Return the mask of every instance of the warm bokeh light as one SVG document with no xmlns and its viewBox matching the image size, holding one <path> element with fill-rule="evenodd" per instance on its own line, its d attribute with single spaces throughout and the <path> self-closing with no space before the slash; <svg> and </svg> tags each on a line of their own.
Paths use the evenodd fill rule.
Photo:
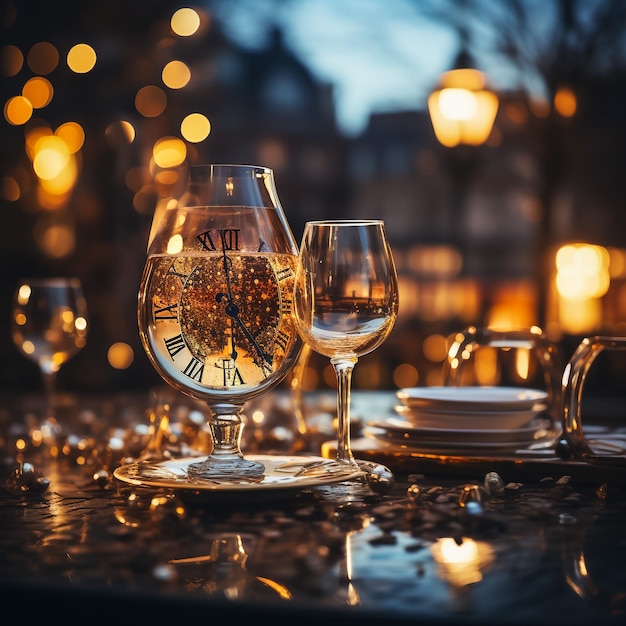
<svg viewBox="0 0 626 626">
<path fill-rule="evenodd" d="M 434 334 L 426 337 L 423 342 L 422 350 L 427 360 L 436 363 L 444 361 L 447 356 L 447 339 L 442 335 L 438 334 Z"/>
<path fill-rule="evenodd" d="M 154 188 L 161 197 L 168 197 L 173 193 L 175 186 L 180 181 L 180 172 L 175 169 L 165 169 L 154 173 L 153 180 Z"/>
<path fill-rule="evenodd" d="M 395 368 L 393 372 L 393 379 L 394 385 L 398 388 L 411 387 L 416 386 L 419 380 L 419 374 L 417 368 L 413 365 L 409 363 L 403 363 Z"/>
<path fill-rule="evenodd" d="M 528 379 L 530 372 L 530 359 L 531 355 L 530 350 L 526 349 L 517 349 L 515 357 L 515 368 L 516 372 L 520 379 L 524 380 Z"/>
<path fill-rule="evenodd" d="M 38 177 L 45 180 L 54 179 L 68 163 L 70 156 L 70 152 L 65 142 L 59 137 L 52 135 L 41 138 L 37 143 L 36 152 L 33 161 L 33 167 Z"/>
<path fill-rule="evenodd" d="M 69 198 L 68 194 L 52 193 L 48 193 L 44 186 L 47 181 L 39 181 L 39 184 L 36 189 L 37 202 L 40 208 L 51 213 L 57 211 L 61 212 L 67 206 Z"/>
<path fill-rule="evenodd" d="M 448 537 L 441 537 L 431 546 L 431 552 L 440 569 L 443 578 L 456 587 L 462 587 L 481 581 L 483 573 L 492 563 L 494 559 L 493 550 L 489 543 L 475 540 L 464 536 L 460 541 L 456 538 Z"/>
<path fill-rule="evenodd" d="M 207 117 L 199 113 L 192 113 L 184 118 L 181 124 L 181 135 L 188 141 L 194 143 L 200 142 L 206 139 L 210 133 L 211 129 L 211 124 Z"/>
<path fill-rule="evenodd" d="M 5 45 L 0 50 L 0 71 L 4 77 L 11 77 L 17 75 L 23 67 L 24 61 L 24 55 L 18 47 L 13 45 Z"/>
<path fill-rule="evenodd" d="M 40 109 L 46 106 L 51 102 L 54 92 L 52 84 L 45 77 L 37 76 L 28 80 L 25 84 L 22 90 L 22 95 L 28 99 L 34 109 Z"/>
<path fill-rule="evenodd" d="M 81 148 L 84 140 L 84 132 L 81 126 L 75 122 L 67 122 L 59 127 L 56 134 L 52 133 L 51 129 L 46 126 L 38 126 L 29 130 L 26 135 L 25 147 L 28 156 L 31 160 L 33 169 L 38 178 L 37 196 L 39 204 L 42 208 L 51 210 L 63 207 L 68 199 L 68 195 L 75 185 L 78 177 L 78 162 L 75 155 Z"/>
<path fill-rule="evenodd" d="M 27 57 L 27 62 L 29 67 L 35 74 L 46 75 L 50 73 L 57 67 L 59 60 L 59 53 L 55 46 L 48 42 L 38 42 L 29 51 Z"/>
<path fill-rule="evenodd" d="M 62 197 L 69 193 L 75 185 L 78 175 L 76 160 L 71 154 L 67 161 L 61 169 L 53 176 L 46 179 L 40 178 L 39 183 L 41 190 L 48 195 L 47 200 L 41 199 L 42 205 L 54 208 L 60 204 L 56 200 L 49 195 Z"/>
<path fill-rule="evenodd" d="M 462 121 L 472 119 L 476 114 L 478 105 L 476 96 L 471 92 L 464 89 L 450 88 L 441 90 L 439 97 L 439 104 L 441 115 L 447 119 L 453 121 Z"/>
<path fill-rule="evenodd" d="M 134 352 L 131 346 L 122 342 L 116 342 L 109 347 L 107 354 L 107 360 L 112 367 L 119 370 L 127 369 L 132 363 L 134 359 Z"/>
<path fill-rule="evenodd" d="M 32 117 L 33 109 L 31 102 L 23 96 L 14 96 L 7 101 L 4 108 L 4 116 L 7 122 L 13 125 L 23 125 Z"/>
<path fill-rule="evenodd" d="M 461 272 L 463 260 L 462 256 L 458 249 L 450 245 L 418 245 L 409 249 L 407 256 L 407 266 L 412 271 L 426 276 L 441 278 L 457 276 Z"/>
<path fill-rule="evenodd" d="M 626 250 L 618 248 L 611 247 L 607 249 L 609 256 L 609 273 L 611 278 L 626 278 Z"/>
<path fill-rule="evenodd" d="M 433 92 L 428 99 L 428 108 L 436 138 L 444 145 L 450 148 L 459 144 L 480 145 L 487 140 L 492 129 L 498 108 L 498 99 L 495 94 L 485 89 L 484 75 L 480 71 L 473 69 L 456 69 L 445 73 L 442 77 L 441 88 Z"/>
<path fill-rule="evenodd" d="M 67 55 L 67 65 L 74 73 L 86 73 L 92 70 L 96 63 L 97 59 L 97 55 L 94 49 L 89 44 L 81 43 L 73 46 L 69 51 Z"/>
<path fill-rule="evenodd" d="M 558 321 L 561 329 L 566 332 L 576 334 L 591 332 L 598 327 L 602 318 L 602 307 L 600 298 L 608 292 L 611 281 L 610 270 L 611 256 L 608 250 L 601 246 L 582 243 L 565 245 L 558 249 L 555 258 L 556 271 L 555 284 L 558 295 Z"/>
<path fill-rule="evenodd" d="M 559 326 L 562 331 L 574 335 L 582 335 L 593 332 L 597 329 L 602 319 L 602 308 L 600 300 L 594 298 L 592 299 L 573 300 L 564 298 L 560 298 L 559 305 Z"/>
<path fill-rule="evenodd" d="M 66 122 L 57 128 L 55 135 L 61 138 L 65 143 L 70 153 L 75 154 L 82 148 L 85 138 L 85 134 L 81 125 L 76 122 Z"/>
<path fill-rule="evenodd" d="M 171 89 L 180 89 L 186 86 L 189 82 L 191 78 L 191 73 L 187 65 L 181 61 L 173 60 L 166 64 L 162 72 L 162 79 L 164 84 Z"/>
<path fill-rule="evenodd" d="M 554 97 L 554 106 L 556 111 L 563 117 L 571 117 L 575 115 L 577 107 L 577 99 L 575 93 L 569 87 L 563 87 L 558 89 Z"/>
<path fill-rule="evenodd" d="M 76 328 L 79 332 L 85 333 L 87 329 L 88 325 L 87 319 L 84 317 L 80 316 L 76 317 L 76 318 L 74 323 Z"/>
<path fill-rule="evenodd" d="M 48 126 L 37 126 L 28 129 L 25 139 L 25 146 L 28 156 L 32 161 L 36 153 L 37 145 L 38 142 L 41 138 L 54 135 L 52 131 Z"/>
<path fill-rule="evenodd" d="M 174 137 L 165 137 L 158 140 L 153 147 L 153 157 L 156 164 L 162 168 L 169 168 L 176 167 L 182 164 L 186 157 L 187 153 L 185 144 L 181 139 Z"/>
<path fill-rule="evenodd" d="M 610 284 L 609 265 L 610 257 L 606 248 L 600 246 L 585 244 L 568 244 L 560 248 L 556 254 L 556 286 L 560 295 L 566 298 L 575 300 L 600 297 L 607 292 Z"/>
<path fill-rule="evenodd" d="M 135 106 L 138 112 L 145 117 L 157 117 L 164 111 L 167 106 L 167 97 L 164 91 L 159 87 L 151 85 L 140 88 L 135 97 Z"/>
<path fill-rule="evenodd" d="M 31 286 L 28 284 L 23 284 L 18 287 L 17 299 L 18 303 L 23 306 L 28 303 L 28 301 L 32 292 Z M 24 315 L 16 320 L 19 325 L 23 325 L 25 323 L 26 319 Z"/>
<path fill-rule="evenodd" d="M 173 32 L 180 36 L 190 36 L 196 33 L 200 25 L 200 16 L 194 9 L 187 7 L 179 9 L 172 15 L 170 23 Z"/>
<path fill-rule="evenodd" d="M 536 287 L 531 280 L 508 284 L 503 284 L 493 291 L 490 305 L 486 313 L 486 324 L 493 329 L 523 328 L 530 327 L 535 321 L 535 310 L 537 297 Z"/>
</svg>

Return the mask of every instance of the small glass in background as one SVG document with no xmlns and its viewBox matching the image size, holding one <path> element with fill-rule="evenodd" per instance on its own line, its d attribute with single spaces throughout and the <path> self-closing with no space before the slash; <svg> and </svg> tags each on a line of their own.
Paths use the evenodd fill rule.
<svg viewBox="0 0 626 626">
<path fill-rule="evenodd" d="M 606 375 L 606 367 L 617 366 L 615 359 L 620 357 L 619 353 L 626 352 L 626 337 L 602 336 L 584 337 L 566 364 L 563 379 L 563 435 L 568 447 L 568 451 L 575 459 L 598 465 L 625 467 L 626 463 L 626 424 L 623 418 L 623 390 L 614 395 L 605 390 L 601 394 L 592 391 L 593 386 L 592 379 Z M 622 354 L 620 359 L 623 366 L 626 355 Z M 617 406 L 616 410 L 612 410 L 610 406 Z"/>
<path fill-rule="evenodd" d="M 561 383 L 563 368 L 563 362 L 558 346 L 547 337 L 537 325 L 526 329 L 506 330 L 470 326 L 455 334 L 443 366 L 443 384 L 453 386 L 469 385 L 488 386 L 503 386 L 532 388 L 546 391 L 548 395 L 546 415 L 550 418 L 552 430 L 560 434 L 562 425 L 562 406 Z"/>
<path fill-rule="evenodd" d="M 13 298 L 11 326 L 12 340 L 21 353 L 38 365 L 44 385 L 45 413 L 38 426 L 31 430 L 32 436 L 46 443 L 53 443 L 61 431 L 61 426 L 57 418 L 57 375 L 62 366 L 79 352 L 86 345 L 88 325 L 87 306 L 80 279 L 73 277 L 58 277 L 54 278 L 24 278 L 19 283 Z"/>
</svg>

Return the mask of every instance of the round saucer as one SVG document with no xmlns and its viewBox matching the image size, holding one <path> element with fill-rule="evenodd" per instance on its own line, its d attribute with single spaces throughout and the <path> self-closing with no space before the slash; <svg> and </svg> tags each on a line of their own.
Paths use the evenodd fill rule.
<svg viewBox="0 0 626 626">
<path fill-rule="evenodd" d="M 443 452 L 450 454 L 486 453 L 494 453 L 511 452 L 553 440 L 556 432 L 549 430 L 549 422 L 539 418 L 524 428 L 511 430 L 484 430 L 420 428 L 415 427 L 401 419 L 389 418 L 385 421 L 369 422 L 363 431 L 364 436 L 386 442 L 416 449 Z"/>
<path fill-rule="evenodd" d="M 402 388 L 396 392 L 396 396 L 405 406 L 444 410 L 481 411 L 498 411 L 531 410 L 538 403 L 544 403 L 547 399 L 548 395 L 546 391 L 519 387 L 477 386 L 435 386 L 427 387 Z"/>
<path fill-rule="evenodd" d="M 470 429 L 517 429 L 528 425 L 532 420 L 545 411 L 545 406 L 541 405 L 539 408 L 530 410 L 500 411 L 485 411 L 433 409 L 424 407 L 413 407 L 402 404 L 394 406 L 394 411 L 401 417 L 415 426 L 427 428 Z"/>
<path fill-rule="evenodd" d="M 406 439 L 413 439 L 417 441 L 461 441 L 469 443 L 493 443 L 502 441 L 511 442 L 529 442 L 537 438 L 537 433 L 545 431 L 549 426 L 549 420 L 538 418 L 519 428 L 495 428 L 491 429 L 477 428 L 424 427 L 415 425 L 402 418 L 389 417 L 384 420 L 377 420 L 371 421 L 366 425 L 384 430 Z"/>
<path fill-rule="evenodd" d="M 121 466 L 114 471 L 115 478 L 130 485 L 171 489 L 202 494 L 223 493 L 234 494 L 244 494 L 290 490 L 296 490 L 354 479 L 362 475 L 361 471 L 348 471 L 341 473 L 324 472 L 324 467 L 332 463 L 327 459 L 315 456 L 247 455 L 246 459 L 259 462 L 264 465 L 264 473 L 257 478 L 251 477 L 215 479 L 202 478 L 188 475 L 189 465 L 199 461 L 198 456 L 157 462 L 142 461 Z"/>
</svg>

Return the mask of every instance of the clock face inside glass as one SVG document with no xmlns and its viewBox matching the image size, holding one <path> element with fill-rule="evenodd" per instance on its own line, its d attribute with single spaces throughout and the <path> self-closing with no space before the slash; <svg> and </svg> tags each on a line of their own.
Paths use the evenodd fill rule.
<svg viewBox="0 0 626 626">
<path fill-rule="evenodd" d="M 268 379 L 283 375 L 282 366 L 298 339 L 291 313 L 294 268 L 296 259 L 293 255 L 230 250 L 187 256 L 157 256 L 149 261 L 145 301 L 149 304 L 148 337 L 157 366 L 181 385 L 186 386 L 221 389 L 258 386 Z"/>
</svg>

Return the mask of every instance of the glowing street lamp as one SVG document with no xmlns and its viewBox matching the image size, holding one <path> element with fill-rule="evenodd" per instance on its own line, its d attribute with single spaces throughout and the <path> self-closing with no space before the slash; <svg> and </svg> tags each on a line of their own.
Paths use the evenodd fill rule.
<svg viewBox="0 0 626 626">
<path fill-rule="evenodd" d="M 462 32 L 461 49 L 453 69 L 442 74 L 439 87 L 428 96 L 428 108 L 435 135 L 439 143 L 450 150 L 445 150 L 439 155 L 449 176 L 449 184 L 447 189 L 448 203 L 448 225 L 450 241 L 459 251 L 463 265 L 467 264 L 473 251 L 474 243 L 468 238 L 465 226 L 466 214 L 470 209 L 467 198 L 470 191 L 470 184 L 480 163 L 475 147 L 484 144 L 491 133 L 499 105 L 498 98 L 493 92 L 485 88 L 486 81 L 483 73 L 474 68 L 464 45 L 464 37 Z M 487 310 L 482 310 L 481 315 L 486 318 Z"/>
<path fill-rule="evenodd" d="M 441 78 L 440 85 L 428 98 L 428 107 L 435 135 L 441 144 L 448 147 L 453 147 L 460 144 L 481 145 L 487 140 L 492 129 L 498 109 L 498 99 L 495 93 L 485 88 L 485 75 L 478 70 L 462 66 L 444 73 Z M 467 56 L 462 53 L 458 59 L 463 59 Z"/>
</svg>

